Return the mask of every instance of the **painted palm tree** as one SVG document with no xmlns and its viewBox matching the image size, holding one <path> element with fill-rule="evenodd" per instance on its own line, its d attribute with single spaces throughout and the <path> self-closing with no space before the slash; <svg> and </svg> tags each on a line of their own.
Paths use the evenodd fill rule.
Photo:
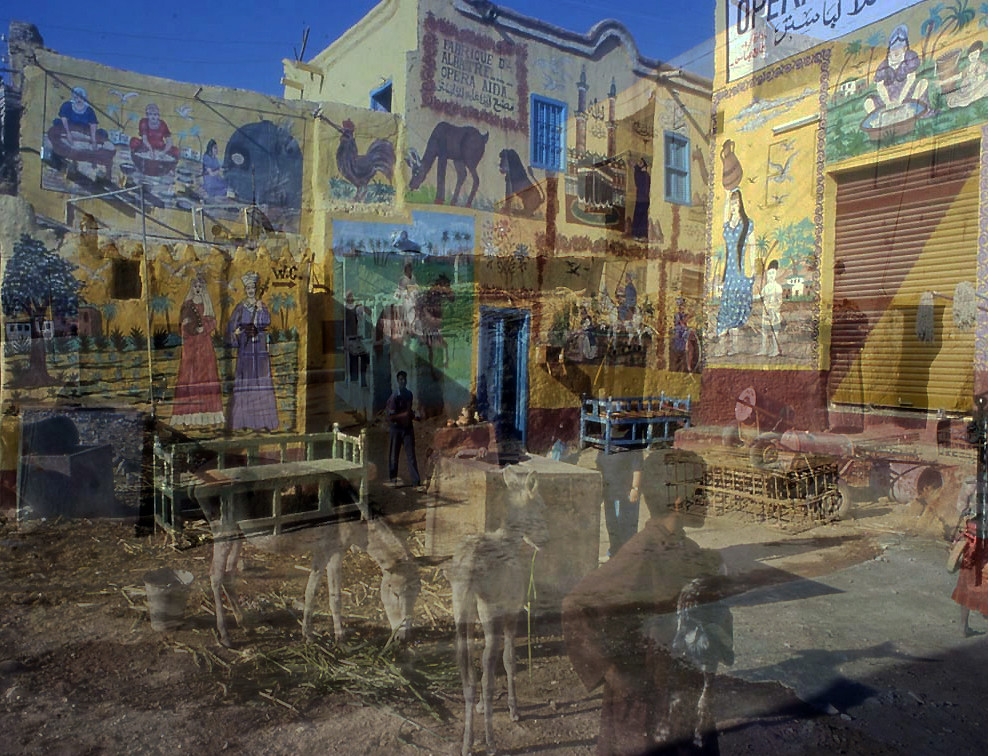
<svg viewBox="0 0 988 756">
<path fill-rule="evenodd" d="M 943 25 L 943 20 L 940 15 L 944 7 L 944 3 L 937 3 L 928 9 L 929 16 L 920 26 L 920 33 L 923 38 L 923 43 L 921 56 L 924 63 L 927 59 L 928 47 L 932 36 L 938 32 Z"/>
<path fill-rule="evenodd" d="M 762 272 L 764 271 L 767 258 L 772 249 L 777 245 L 773 242 L 770 246 L 768 236 L 765 234 L 759 234 L 755 240 L 755 247 L 757 258 L 761 263 L 760 267 Z"/>
<path fill-rule="evenodd" d="M 872 79 L 872 65 L 876 50 L 881 50 L 883 54 L 887 52 L 886 38 L 883 32 L 875 32 L 865 40 L 865 44 L 869 46 L 869 59 L 866 71 L 866 76 L 869 83 Z"/>
<path fill-rule="evenodd" d="M 110 333 L 110 325 L 114 317 L 117 315 L 118 309 L 115 303 L 110 302 L 102 305 L 99 308 L 103 316 L 105 323 L 104 329 L 106 333 Z"/>
<path fill-rule="evenodd" d="M 268 307 L 272 315 L 277 315 L 281 313 L 285 297 L 286 296 L 280 293 L 274 293 L 266 297 Z"/>
<path fill-rule="evenodd" d="M 170 297 L 164 294 L 155 296 L 151 299 L 150 306 L 152 313 L 158 315 L 163 314 L 165 318 L 166 331 L 170 333 L 172 329 L 170 321 L 170 310 L 174 304 Z"/>
<path fill-rule="evenodd" d="M 944 13 L 943 23 L 940 31 L 929 51 L 930 58 L 935 58 L 936 51 L 940 46 L 940 42 L 947 33 L 959 32 L 974 20 L 977 12 L 969 6 L 969 0 L 956 0 Z"/>
<path fill-rule="evenodd" d="M 838 87 L 843 83 L 843 78 L 844 72 L 851 60 L 858 57 L 862 53 L 864 42 L 860 39 L 849 41 L 845 50 L 846 55 L 835 81 L 835 86 Z"/>
<path fill-rule="evenodd" d="M 286 293 L 283 297 L 281 304 L 281 314 L 282 330 L 287 330 L 288 326 L 288 316 L 290 311 L 296 309 L 297 304 L 292 295 Z"/>
</svg>

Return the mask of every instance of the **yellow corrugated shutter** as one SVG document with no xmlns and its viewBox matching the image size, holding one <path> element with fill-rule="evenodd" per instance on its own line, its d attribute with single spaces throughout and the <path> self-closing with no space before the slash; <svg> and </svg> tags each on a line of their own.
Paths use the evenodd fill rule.
<svg viewBox="0 0 988 756">
<path fill-rule="evenodd" d="M 973 398 L 974 330 L 954 327 L 951 300 L 934 297 L 933 342 L 920 341 L 916 332 L 917 311 L 923 292 L 938 292 L 952 298 L 957 282 L 976 282 L 978 238 L 979 164 L 980 144 L 969 143 L 839 174 L 835 237 L 834 317 L 831 344 L 830 398 L 835 402 L 967 411 Z"/>
</svg>

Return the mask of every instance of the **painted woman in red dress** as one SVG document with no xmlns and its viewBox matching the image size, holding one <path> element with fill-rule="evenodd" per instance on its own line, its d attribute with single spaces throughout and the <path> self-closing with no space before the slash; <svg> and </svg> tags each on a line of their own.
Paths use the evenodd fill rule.
<svg viewBox="0 0 988 756">
<path fill-rule="evenodd" d="M 182 351 L 173 404 L 172 425 L 204 427 L 224 424 L 221 390 L 216 359 L 211 337 L 218 325 L 203 275 L 197 273 L 190 286 L 189 292 L 180 310 L 180 326 L 182 338 Z"/>
</svg>

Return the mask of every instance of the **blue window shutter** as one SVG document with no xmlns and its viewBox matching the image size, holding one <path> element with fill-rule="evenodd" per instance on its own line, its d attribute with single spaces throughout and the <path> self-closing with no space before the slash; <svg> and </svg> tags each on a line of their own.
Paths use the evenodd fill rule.
<svg viewBox="0 0 988 756">
<path fill-rule="evenodd" d="M 686 137 L 672 132 L 667 132 L 664 139 L 665 155 L 665 199 L 670 202 L 687 205 L 691 203 L 689 141 Z"/>
<path fill-rule="evenodd" d="M 531 126 L 530 131 L 531 153 L 531 162 L 533 166 L 549 170 L 560 170 L 565 152 L 565 131 L 566 107 L 564 103 L 546 99 L 534 94 L 531 97 Z"/>
</svg>

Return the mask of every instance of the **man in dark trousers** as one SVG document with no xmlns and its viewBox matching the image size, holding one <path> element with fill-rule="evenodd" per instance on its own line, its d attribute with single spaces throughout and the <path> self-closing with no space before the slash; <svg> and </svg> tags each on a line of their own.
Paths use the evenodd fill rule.
<svg viewBox="0 0 988 756">
<path fill-rule="evenodd" d="M 388 399 L 386 406 L 386 415 L 390 423 L 389 456 L 389 479 L 392 486 L 397 486 L 397 474 L 400 449 L 404 446 L 407 465 L 412 478 L 412 484 L 417 487 L 421 487 L 421 480 L 417 465 L 413 422 L 415 413 L 412 408 L 413 394 L 407 388 L 407 372 L 399 371 L 396 375 L 397 388 Z"/>
</svg>

